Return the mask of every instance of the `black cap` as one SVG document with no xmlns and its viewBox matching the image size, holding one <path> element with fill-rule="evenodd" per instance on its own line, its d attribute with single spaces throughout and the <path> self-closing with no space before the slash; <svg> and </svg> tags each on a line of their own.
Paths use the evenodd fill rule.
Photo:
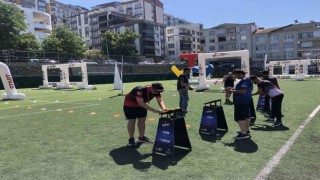
<svg viewBox="0 0 320 180">
<path fill-rule="evenodd" d="M 157 82 L 152 84 L 152 89 L 158 92 L 163 92 L 164 90 L 164 88 L 162 84 Z"/>
<path fill-rule="evenodd" d="M 241 69 L 237 69 L 233 71 L 233 74 L 245 74 L 247 73 L 243 70 Z"/>
<path fill-rule="evenodd" d="M 184 71 L 185 72 L 186 71 L 190 71 L 190 69 L 191 68 L 188 67 L 184 68 L 183 72 Z"/>
<path fill-rule="evenodd" d="M 250 78 L 250 80 L 255 80 L 259 78 L 255 75 L 251 75 Z"/>
</svg>

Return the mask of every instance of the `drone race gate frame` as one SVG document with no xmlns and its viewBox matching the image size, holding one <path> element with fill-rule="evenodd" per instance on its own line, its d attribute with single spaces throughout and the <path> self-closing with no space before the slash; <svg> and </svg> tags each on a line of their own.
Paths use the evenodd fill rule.
<svg viewBox="0 0 320 180">
<path fill-rule="evenodd" d="M 205 90 L 209 88 L 211 83 L 212 84 L 216 84 L 218 82 L 222 83 L 221 82 L 220 80 L 212 79 L 211 80 L 207 79 L 206 74 L 206 59 L 220 59 L 232 57 L 240 57 L 241 63 L 241 69 L 247 72 L 247 76 L 250 76 L 249 57 L 249 51 L 247 50 L 243 50 L 239 51 L 232 51 L 224 52 L 208 53 L 188 54 L 182 54 L 178 57 L 188 59 L 189 63 L 188 61 L 189 66 L 193 64 L 193 65 L 195 64 L 191 62 L 196 59 L 196 56 L 198 60 L 199 72 L 199 84 L 196 88 L 196 90 Z"/>
<path fill-rule="evenodd" d="M 80 89 L 93 89 L 92 85 L 88 85 L 88 80 L 87 67 L 86 63 L 75 63 L 71 64 L 67 64 L 47 65 L 42 65 L 43 79 L 43 86 L 39 86 L 40 89 L 48 88 L 52 88 L 54 85 L 58 89 L 71 89 L 75 86 L 74 85 L 78 87 Z M 69 68 L 79 68 L 80 66 L 81 70 L 82 82 L 70 82 L 69 77 Z M 48 69 L 59 69 L 60 71 L 60 81 L 58 82 L 48 82 Z"/>
<path fill-rule="evenodd" d="M 25 99 L 25 94 L 19 93 L 17 93 L 13 79 L 9 69 L 7 65 L 1 62 L 0 63 L 0 74 L 4 88 L 6 92 L 2 96 L 3 100 L 10 100 L 8 99 L 15 100 L 21 100 Z"/>
<path fill-rule="evenodd" d="M 297 80 L 304 80 L 304 78 L 313 77 L 313 76 L 308 74 L 308 66 L 309 64 L 310 66 L 311 62 L 320 62 L 320 60 L 318 59 L 304 59 L 302 60 L 294 60 L 274 61 L 270 61 L 266 66 L 268 69 L 270 74 L 272 74 L 278 78 L 279 79 L 292 79 L 290 78 Z M 275 68 L 281 68 L 281 74 L 276 73 L 276 75 L 274 72 Z M 294 69 L 294 73 L 290 74 L 290 65 L 292 67 L 293 65 Z"/>
</svg>

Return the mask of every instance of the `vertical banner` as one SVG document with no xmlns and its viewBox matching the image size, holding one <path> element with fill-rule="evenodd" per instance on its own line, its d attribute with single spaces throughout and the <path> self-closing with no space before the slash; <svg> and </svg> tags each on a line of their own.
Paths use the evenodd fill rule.
<svg viewBox="0 0 320 180">
<path fill-rule="evenodd" d="M 264 111 L 265 99 L 265 94 L 261 94 L 263 95 L 259 95 L 258 101 L 257 104 L 256 111 L 260 112 Z"/>
<path fill-rule="evenodd" d="M 174 156 L 174 120 L 170 118 L 166 118 L 162 117 L 159 119 L 157 132 L 156 137 L 154 144 L 153 151 L 154 152 L 162 154 L 169 156 Z"/>
<path fill-rule="evenodd" d="M 215 134 L 217 130 L 217 115 L 216 108 L 215 108 L 212 106 L 204 106 L 203 110 L 202 115 L 199 132 L 205 134 Z"/>
</svg>

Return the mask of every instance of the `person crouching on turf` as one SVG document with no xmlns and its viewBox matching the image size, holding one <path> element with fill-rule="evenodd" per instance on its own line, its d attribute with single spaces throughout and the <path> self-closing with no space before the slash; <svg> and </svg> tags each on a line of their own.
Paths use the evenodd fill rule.
<svg viewBox="0 0 320 180">
<path fill-rule="evenodd" d="M 265 94 L 264 93 L 269 96 L 270 96 L 271 100 L 271 117 L 269 118 L 273 119 L 273 125 L 274 127 L 281 126 L 283 125 L 281 120 L 282 116 L 281 107 L 282 109 L 282 102 L 284 95 L 284 93 L 277 88 L 274 84 L 267 80 L 261 80 L 254 75 L 250 76 L 250 81 L 251 79 L 252 83 L 257 84 L 258 88 L 257 92 L 251 95 Z M 276 118 L 275 122 L 274 119 L 274 118 Z"/>
<path fill-rule="evenodd" d="M 155 113 L 163 113 L 166 109 L 165 103 L 163 101 L 160 93 L 164 91 L 163 85 L 160 83 L 154 83 L 151 85 L 143 86 L 139 86 L 132 89 L 130 93 L 126 95 L 124 102 L 123 110 L 126 118 L 128 121 L 127 127 L 129 135 L 129 141 L 127 145 L 129 147 L 134 147 L 136 144 L 134 138 L 134 136 L 136 121 L 138 118 L 138 122 L 137 124 L 139 132 L 138 143 L 153 143 L 145 135 L 145 127 L 146 127 L 145 123 L 147 114 L 147 109 Z M 162 110 L 155 109 L 146 104 L 154 98 L 155 96 L 158 103 Z"/>
<path fill-rule="evenodd" d="M 228 72 L 228 74 L 223 77 L 224 86 L 225 90 L 229 88 L 230 90 L 230 88 L 234 88 L 234 83 L 236 80 L 236 79 L 232 72 Z M 225 104 L 229 104 L 231 105 L 234 103 L 230 101 L 230 99 L 231 93 L 227 92 L 225 94 L 226 101 L 225 99 Z"/>
</svg>

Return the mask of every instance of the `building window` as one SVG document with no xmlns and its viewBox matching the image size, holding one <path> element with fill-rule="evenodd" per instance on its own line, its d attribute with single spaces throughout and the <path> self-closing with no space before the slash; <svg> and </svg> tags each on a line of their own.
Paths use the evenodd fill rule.
<svg viewBox="0 0 320 180">
<path fill-rule="evenodd" d="M 279 44 L 270 44 L 270 50 L 278 50 L 279 48 Z"/>
<path fill-rule="evenodd" d="M 215 46 L 210 46 L 209 49 L 211 51 L 215 51 Z"/>
<path fill-rule="evenodd" d="M 227 33 L 235 33 L 236 31 L 236 29 L 234 28 L 229 28 L 231 29 L 227 29 Z"/>
<path fill-rule="evenodd" d="M 236 41 L 236 37 L 234 36 L 230 36 L 229 39 L 229 41 Z"/>
<path fill-rule="evenodd" d="M 214 31 L 209 31 L 209 36 L 214 36 L 215 35 Z"/>
<path fill-rule="evenodd" d="M 169 51 L 169 55 L 175 55 L 175 51 Z"/>
<path fill-rule="evenodd" d="M 218 35 L 225 34 L 225 29 L 218 29 L 217 32 Z"/>
<path fill-rule="evenodd" d="M 278 52 L 276 53 L 270 53 L 270 59 L 279 59 L 279 53 Z"/>
<path fill-rule="evenodd" d="M 174 33 L 174 29 L 168 29 L 167 32 L 167 34 L 173 34 Z"/>
<path fill-rule="evenodd" d="M 219 50 L 224 50 L 225 49 L 224 45 L 219 45 Z"/>
<path fill-rule="evenodd" d="M 294 44 L 292 43 L 284 43 L 284 49 L 293 49 L 294 48 Z"/>
<path fill-rule="evenodd" d="M 294 34 L 286 34 L 284 37 L 285 40 L 293 40 L 294 38 Z"/>
<path fill-rule="evenodd" d="M 247 31 L 247 27 L 240 27 L 240 32 L 246 32 Z"/>
<path fill-rule="evenodd" d="M 313 42 L 301 42 L 301 43 L 300 47 L 303 48 L 309 48 L 313 47 Z"/>
<path fill-rule="evenodd" d="M 192 35 L 195 35 L 195 31 L 192 30 Z"/>
<path fill-rule="evenodd" d="M 289 59 L 294 57 L 294 52 L 292 51 L 288 51 L 286 52 L 285 53 L 285 59 Z"/>
<path fill-rule="evenodd" d="M 260 36 L 262 37 L 256 37 L 256 43 L 265 43 L 266 41 L 266 37 L 264 36 Z"/>
<path fill-rule="evenodd" d="M 265 53 L 258 53 L 260 54 L 256 54 L 256 59 L 264 59 L 265 55 Z"/>
<path fill-rule="evenodd" d="M 273 35 L 270 37 L 270 41 L 273 42 L 278 42 L 279 38 L 279 35 Z"/>
<path fill-rule="evenodd" d="M 224 36 L 220 37 L 218 37 L 218 42 L 225 42 L 226 41 L 226 37 Z"/>
<path fill-rule="evenodd" d="M 213 38 L 214 39 L 209 39 L 210 44 L 211 43 L 215 43 L 215 39 Z"/>
<path fill-rule="evenodd" d="M 142 4 L 141 3 L 137 3 L 133 6 L 136 8 L 142 8 Z"/>
<path fill-rule="evenodd" d="M 266 46 L 264 45 L 259 45 L 257 46 L 256 47 L 256 51 L 265 51 L 266 50 Z"/>
<path fill-rule="evenodd" d="M 174 41 L 174 37 L 168 37 L 168 41 Z"/>
<path fill-rule="evenodd" d="M 313 38 L 313 32 L 304 32 L 302 33 L 298 33 L 298 39 L 304 39 L 309 38 Z"/>
<path fill-rule="evenodd" d="M 168 48 L 174 48 L 174 44 L 168 44 Z"/>
<path fill-rule="evenodd" d="M 246 40 L 246 36 L 240 36 L 240 40 Z"/>
<path fill-rule="evenodd" d="M 240 43 L 240 49 L 242 50 L 247 49 L 247 43 Z"/>
<path fill-rule="evenodd" d="M 143 13 L 142 9 L 135 9 L 135 15 L 142 15 Z"/>
</svg>

